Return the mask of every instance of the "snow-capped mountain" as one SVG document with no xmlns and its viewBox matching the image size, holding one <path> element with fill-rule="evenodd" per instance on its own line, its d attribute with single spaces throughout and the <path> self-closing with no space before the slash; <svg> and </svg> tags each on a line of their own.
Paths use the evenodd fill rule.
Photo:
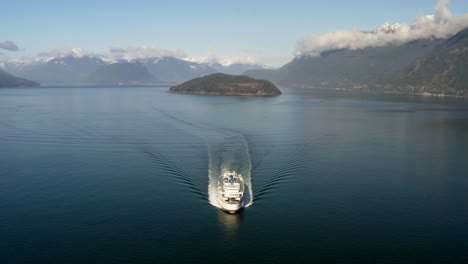
<svg viewBox="0 0 468 264">
<path fill-rule="evenodd" d="M 147 67 L 150 72 L 159 79 L 167 83 L 180 83 L 195 78 L 218 72 L 221 73 L 240 75 L 248 70 L 255 69 L 265 69 L 269 67 L 257 64 L 235 63 L 223 64 L 219 62 L 212 63 L 204 62 L 197 62 L 171 57 L 155 57 L 157 58 L 152 58 L 132 60 L 133 61 L 138 61 Z"/>
<path fill-rule="evenodd" d="M 208 65 L 192 62 L 180 59 L 173 57 L 154 57 L 156 58 L 137 59 L 129 62 L 138 62 L 142 64 L 147 68 L 149 72 L 157 78 L 164 83 L 181 83 L 191 79 L 207 75 L 217 71 Z"/>
<path fill-rule="evenodd" d="M 0 68 L 10 73 L 10 74 L 19 75 L 30 70 L 31 69 L 40 64 L 44 64 L 48 61 L 42 58 L 37 58 L 35 59 L 16 59 L 0 62 Z"/>
<path fill-rule="evenodd" d="M 61 56 L 53 58 L 47 58 L 40 60 L 14 62 L 14 61 L 5 63 L 5 70 L 20 77 L 26 78 L 40 83 L 45 86 L 49 85 L 53 86 L 62 85 L 86 85 L 90 74 L 95 71 L 98 66 L 107 64 L 101 58 L 97 57 L 84 56 L 80 57 L 70 55 L 68 56 Z"/>
<path fill-rule="evenodd" d="M 191 61 L 174 57 L 156 57 L 140 59 L 131 59 L 129 60 L 121 59 L 113 61 L 108 58 L 87 55 L 80 49 L 73 49 L 69 52 L 65 53 L 61 51 L 56 54 L 53 52 L 32 60 L 12 60 L 0 63 L 0 68 L 12 74 L 38 82 L 45 86 L 90 85 L 97 83 L 105 83 L 102 79 L 96 76 L 98 67 L 115 64 L 141 63 L 148 72 L 161 84 L 175 84 L 184 82 L 194 78 L 200 77 L 218 72 L 239 75 L 248 70 L 253 69 L 266 69 L 267 67 L 263 65 L 242 63 L 222 64 L 217 62 L 213 63 Z M 107 76 L 113 76 L 108 71 L 119 70 L 121 73 L 124 68 L 131 69 L 136 76 L 146 76 L 146 72 L 134 73 L 144 69 L 140 67 L 117 67 L 114 65 L 105 71 L 101 69 L 101 73 L 106 72 Z M 93 80 L 99 79 L 99 82 L 90 82 L 91 75 Z M 148 83 L 147 78 L 140 83 Z M 138 83 L 137 80 L 132 83 Z"/>
<path fill-rule="evenodd" d="M 249 70 L 258 70 L 269 69 L 270 67 L 264 65 L 256 64 L 235 63 L 231 64 L 225 65 L 218 63 L 214 63 L 209 65 L 217 72 L 228 74 L 237 75 L 241 75 L 245 72 Z"/>
</svg>

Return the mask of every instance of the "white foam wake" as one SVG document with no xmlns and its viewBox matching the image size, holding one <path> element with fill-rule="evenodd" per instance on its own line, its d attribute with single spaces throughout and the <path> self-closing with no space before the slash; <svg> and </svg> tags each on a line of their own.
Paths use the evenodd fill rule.
<svg viewBox="0 0 468 264">
<path fill-rule="evenodd" d="M 217 201 L 217 187 L 219 178 L 225 171 L 234 170 L 242 175 L 247 192 L 244 195 L 244 206 L 247 207 L 253 204 L 253 195 L 251 175 L 252 164 L 251 163 L 250 153 L 247 142 L 241 134 L 231 131 L 225 131 L 228 132 L 218 139 L 214 139 L 208 147 L 208 158 L 209 162 L 208 167 L 208 197 L 209 201 L 213 206 L 220 207 Z"/>
</svg>

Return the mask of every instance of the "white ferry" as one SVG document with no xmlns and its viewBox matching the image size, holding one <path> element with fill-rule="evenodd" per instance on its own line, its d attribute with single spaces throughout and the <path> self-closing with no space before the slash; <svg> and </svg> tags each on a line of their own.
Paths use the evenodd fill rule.
<svg viewBox="0 0 468 264">
<path fill-rule="evenodd" d="M 226 172 L 219 178 L 218 185 L 218 202 L 221 208 L 225 211 L 231 213 L 235 213 L 239 210 L 244 206 L 244 183 L 243 179 L 241 175 L 236 173 L 236 172 L 232 170 L 227 172 Z"/>
</svg>

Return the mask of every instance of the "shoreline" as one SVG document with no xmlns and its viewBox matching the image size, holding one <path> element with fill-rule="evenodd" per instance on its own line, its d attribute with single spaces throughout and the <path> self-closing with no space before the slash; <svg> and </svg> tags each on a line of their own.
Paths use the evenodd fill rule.
<svg viewBox="0 0 468 264">
<path fill-rule="evenodd" d="M 333 88 L 311 87 L 289 86 L 280 86 L 282 87 L 307 90 L 316 91 L 327 91 L 346 92 L 358 94 L 369 94 L 382 95 L 391 94 L 398 95 L 417 96 L 424 97 L 445 98 L 449 98 L 468 99 L 468 94 L 464 96 L 459 95 L 445 94 L 434 94 L 426 92 L 422 93 L 412 93 L 385 91 L 362 90 L 358 90 L 343 88 Z"/>
</svg>

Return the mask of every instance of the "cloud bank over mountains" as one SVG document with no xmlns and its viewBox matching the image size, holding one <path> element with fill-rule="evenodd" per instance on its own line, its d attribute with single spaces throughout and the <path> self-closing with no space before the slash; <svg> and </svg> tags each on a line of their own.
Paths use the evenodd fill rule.
<svg viewBox="0 0 468 264">
<path fill-rule="evenodd" d="M 37 55 L 39 57 L 34 59 L 35 60 L 42 60 L 46 61 L 57 57 L 63 57 L 70 56 L 78 58 L 80 57 L 87 56 L 95 56 L 99 57 L 102 55 L 92 52 L 86 51 L 80 48 L 73 48 L 69 49 L 56 49 L 46 52 L 42 52 Z"/>
<path fill-rule="evenodd" d="M 77 58 L 88 56 L 93 57 L 98 57 L 106 61 L 110 62 L 122 60 L 126 60 L 128 61 L 136 59 L 141 59 L 157 57 L 172 57 L 181 58 L 185 57 L 185 53 L 181 51 L 176 51 L 155 47 L 150 47 L 145 46 L 138 48 L 110 48 L 108 52 L 102 52 L 100 53 L 88 51 L 84 49 L 80 48 L 62 49 L 56 49 L 46 52 L 42 52 L 37 55 L 37 58 L 32 60 L 39 60 L 46 61 L 54 58 L 61 57 L 71 56 Z"/>
<path fill-rule="evenodd" d="M 455 17 L 448 8 L 450 0 L 439 0 L 434 9 L 434 14 L 417 16 L 412 24 L 385 22 L 381 27 L 371 30 L 363 31 L 356 28 L 349 30 L 338 30 L 320 35 L 310 35 L 297 42 L 294 55 L 318 55 L 323 51 L 341 49 L 362 49 L 368 47 L 380 47 L 390 45 L 399 45 L 413 40 L 435 38 L 447 38 L 468 26 L 468 13 Z M 56 49 L 46 52 L 42 52 L 33 57 L 20 57 L 21 52 L 11 52 L 19 50 L 18 46 L 10 41 L 2 41 L 0 45 L 0 64 L 11 63 L 20 63 L 25 64 L 46 62 L 58 57 L 71 56 L 75 57 L 92 56 L 98 57 L 108 63 L 152 58 L 171 57 L 197 63 L 219 64 L 226 66 L 233 64 L 254 64 L 266 66 L 265 59 L 261 57 L 261 52 L 249 53 L 260 57 L 248 56 L 231 56 L 221 55 L 212 51 L 207 54 L 189 54 L 184 51 L 176 49 L 169 49 L 152 46 L 128 47 L 111 46 L 108 50 L 103 50 L 96 52 L 85 50 L 81 48 Z M 293 55 L 291 51 L 288 56 Z"/>
<path fill-rule="evenodd" d="M 4 58 L 4 62 L 28 63 L 41 62 L 46 62 L 55 58 L 71 56 L 76 58 L 80 58 L 85 56 L 98 57 L 109 63 L 121 61 L 129 61 L 142 59 L 166 57 L 174 57 L 178 59 L 199 63 L 220 64 L 224 66 L 228 66 L 234 64 L 260 64 L 256 58 L 248 56 L 246 57 L 232 56 L 234 57 L 219 55 L 213 52 L 206 56 L 190 56 L 182 50 L 173 50 L 156 47 L 146 46 L 141 47 L 133 48 L 121 48 L 117 47 L 111 48 L 106 52 L 102 52 L 100 53 L 88 51 L 81 48 L 61 49 L 55 49 L 50 51 L 37 54 L 37 57 L 31 58 L 12 59 Z"/>
<path fill-rule="evenodd" d="M 378 47 L 390 45 L 399 45 L 410 41 L 419 39 L 442 38 L 446 38 L 451 36 L 468 26 L 468 13 L 458 17 L 452 15 L 448 7 L 449 0 L 440 0 L 435 7 L 435 11 L 433 15 L 418 16 L 413 24 L 393 24 L 387 22 L 379 28 L 367 32 L 356 29 L 348 30 L 338 30 L 321 35 L 310 35 L 299 41 L 297 45 L 297 53 L 304 55 L 318 55 L 322 52 L 327 50 L 344 49 L 360 49 L 370 47 Z"/>
</svg>

